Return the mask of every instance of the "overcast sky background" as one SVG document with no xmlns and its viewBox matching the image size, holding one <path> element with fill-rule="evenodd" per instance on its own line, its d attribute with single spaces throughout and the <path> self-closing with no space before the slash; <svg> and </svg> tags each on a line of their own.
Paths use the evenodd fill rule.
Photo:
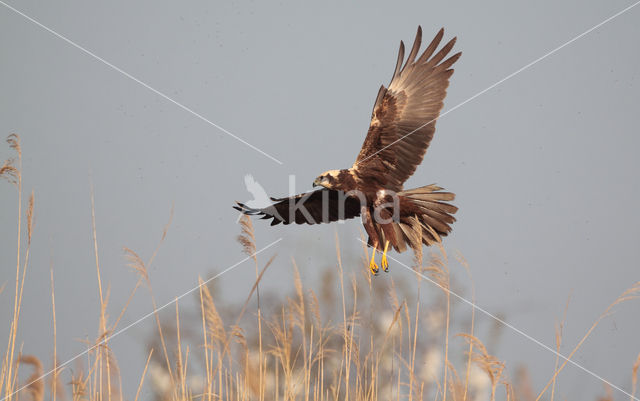
<svg viewBox="0 0 640 401">
<path fill-rule="evenodd" d="M 400 39 L 410 44 L 420 23 L 427 43 L 440 27 L 445 27 L 445 38 L 458 37 L 456 49 L 462 51 L 445 102 L 446 111 L 633 3 L 628 1 L 507 1 L 328 4 L 292 2 L 98 2 L 76 1 L 42 2 L 24 0 L 11 5 L 283 162 L 282 166 L 0 5 L 0 137 L 19 132 L 22 139 L 25 193 L 36 193 L 36 223 L 21 320 L 24 351 L 48 358 L 51 354 L 49 267 L 53 265 L 56 285 L 59 359 L 66 360 L 85 348 L 77 339 L 96 335 L 99 304 L 91 234 L 90 177 L 95 188 L 96 218 L 103 282 L 110 283 L 112 314 L 121 309 L 135 281 L 123 258 L 122 246 L 132 248 L 146 260 L 152 254 L 174 202 L 175 218 L 151 272 L 159 305 L 195 286 L 198 277 L 229 267 L 244 258 L 235 240 L 238 230 L 232 201 L 250 199 L 242 178 L 249 172 L 273 196 L 286 195 L 292 173 L 301 192 L 324 170 L 351 166 L 363 141 L 377 89 L 391 78 Z M 563 352 L 568 353 L 606 306 L 640 277 L 637 245 L 640 234 L 639 132 L 640 120 L 640 10 L 638 6 L 442 118 L 424 162 L 405 187 L 436 183 L 457 194 L 458 220 L 444 246 L 463 252 L 474 274 L 478 304 L 548 345 L 554 345 L 554 325 L 571 293 Z M 324 227 L 274 227 L 255 221 L 259 248 L 283 237 L 263 258 L 277 252 L 280 263 L 265 276 L 265 286 L 290 286 L 290 256 L 296 257 L 309 283 L 316 268 L 334 262 L 334 231 L 339 233 L 344 251 L 358 256 L 360 221 Z M 574 360 L 629 391 L 632 365 L 640 349 L 638 302 L 623 305 L 599 326 Z M 530 367 L 537 389 L 552 375 L 554 356 L 511 330 L 504 330 L 497 353 L 512 369 L 522 363 Z M 145 341 L 154 327 L 149 320 L 119 336 L 111 344 L 122 365 L 128 394 L 132 396 L 145 360 Z M 11 185 L 0 183 L 0 284 L 14 280 L 16 197 Z M 565 393 L 573 400 L 602 391 L 601 381 L 570 365 L 562 374 Z M 255 272 L 249 262 L 223 276 L 224 294 L 234 301 L 247 295 Z M 149 297 L 141 291 L 124 317 L 122 327 L 150 311 Z M 4 338 L 12 308 L 11 290 L 0 295 L 0 320 Z M 410 274 L 392 261 L 391 276 Z M 409 264 L 410 253 L 392 256 Z M 6 146 L 1 146 L 2 160 L 12 155 Z M 477 315 L 481 324 L 490 324 L 488 317 Z M 425 291 L 441 291 L 425 282 Z"/>
</svg>

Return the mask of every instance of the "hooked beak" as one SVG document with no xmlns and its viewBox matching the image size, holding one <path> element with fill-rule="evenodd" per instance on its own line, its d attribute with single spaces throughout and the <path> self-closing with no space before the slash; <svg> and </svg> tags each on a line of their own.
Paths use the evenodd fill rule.
<svg viewBox="0 0 640 401">
<path fill-rule="evenodd" d="M 315 187 L 320 187 L 324 186 L 322 184 L 323 180 L 319 177 L 317 177 L 313 182 L 312 186 Z"/>
</svg>

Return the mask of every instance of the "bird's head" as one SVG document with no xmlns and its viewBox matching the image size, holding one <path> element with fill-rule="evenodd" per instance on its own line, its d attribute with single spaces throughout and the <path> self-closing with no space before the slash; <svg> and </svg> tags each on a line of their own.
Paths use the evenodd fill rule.
<svg viewBox="0 0 640 401">
<path fill-rule="evenodd" d="M 313 186 L 320 186 L 324 187 L 328 189 L 335 189 L 339 183 L 338 176 L 340 174 L 340 170 L 330 170 L 323 173 L 316 178 L 313 183 Z"/>
</svg>

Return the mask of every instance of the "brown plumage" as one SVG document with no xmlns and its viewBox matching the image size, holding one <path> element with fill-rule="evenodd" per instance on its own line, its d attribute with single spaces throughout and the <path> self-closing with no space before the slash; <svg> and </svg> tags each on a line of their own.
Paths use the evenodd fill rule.
<svg viewBox="0 0 640 401">
<path fill-rule="evenodd" d="M 420 256 L 422 244 L 431 245 L 450 232 L 457 207 L 445 202 L 454 200 L 454 194 L 434 185 L 403 191 L 403 185 L 421 163 L 435 131 L 435 123 L 442 108 L 450 78 L 454 70 L 450 68 L 462 54 L 449 55 L 457 39 L 452 39 L 437 51 L 445 31 L 440 30 L 420 56 L 419 52 L 423 32 L 419 26 L 416 37 L 406 62 L 404 58 L 404 45 L 401 41 L 396 65 L 389 87 L 381 86 L 374 104 L 369 130 L 356 161 L 350 169 L 330 170 L 317 177 L 314 184 L 325 188 L 287 198 L 271 199 L 274 203 L 266 208 L 255 209 L 239 203 L 235 208 L 246 214 L 259 215 L 264 219 L 272 219 L 271 224 L 304 224 L 325 223 L 361 216 L 372 247 L 381 251 L 387 242 L 398 252 L 403 252 L 409 246 Z"/>
</svg>

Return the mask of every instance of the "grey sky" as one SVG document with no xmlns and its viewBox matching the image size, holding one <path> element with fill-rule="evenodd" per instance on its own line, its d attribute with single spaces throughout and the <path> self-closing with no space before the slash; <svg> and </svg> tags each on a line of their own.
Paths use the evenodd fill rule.
<svg viewBox="0 0 640 401">
<path fill-rule="evenodd" d="M 197 278 L 241 260 L 233 200 L 248 200 L 243 177 L 248 172 L 274 197 L 287 194 L 289 174 L 296 174 L 298 190 L 304 191 L 321 171 L 351 166 L 363 141 L 378 86 L 390 80 L 400 40 L 411 42 L 420 23 L 428 40 L 442 26 L 446 37 L 458 36 L 457 49 L 463 51 L 445 101 L 445 111 L 631 4 L 627 1 L 589 2 L 534 2 L 493 1 L 332 4 L 172 2 L 9 2 L 15 7 L 283 162 L 279 165 L 0 5 L 0 92 L 0 137 L 15 132 L 22 136 L 25 190 L 36 192 L 36 224 L 20 334 L 27 353 L 50 355 L 49 266 L 53 262 L 57 295 L 59 356 L 64 360 L 84 348 L 76 339 L 96 335 L 98 303 L 91 237 L 89 176 L 95 185 L 96 215 L 103 280 L 111 284 L 113 310 L 119 310 L 136 280 L 124 264 L 122 245 L 150 257 L 175 202 L 174 222 L 151 272 L 157 298 L 162 304 L 195 285 Z M 612 300 L 640 277 L 636 243 L 640 237 L 638 136 L 640 8 L 635 8 L 440 120 L 426 159 L 405 187 L 436 183 L 457 194 L 458 220 L 445 246 L 463 252 L 475 277 L 478 304 L 491 311 L 503 313 L 509 322 L 549 345 L 554 343 L 554 320 L 561 315 L 568 295 L 572 294 L 564 342 L 573 345 Z M 640 350 L 638 303 L 625 305 L 599 327 L 575 360 L 624 388 L 629 388 L 631 364 Z M 278 247 L 281 275 L 287 274 L 290 254 L 305 268 L 325 263 L 336 227 L 344 245 L 358 250 L 359 221 L 328 227 L 271 227 L 256 221 L 259 247 L 283 237 Z M 545 382 L 553 369 L 553 357 L 513 332 L 504 331 L 499 354 L 512 367 L 521 362 L 530 366 L 536 384 Z M 0 185 L 0 283 L 11 280 L 15 257 L 15 196 L 9 185 Z M 136 378 L 144 365 L 143 344 L 152 327 L 148 322 L 122 335 L 111 345 Z M 248 294 L 254 272 L 249 264 L 225 275 L 226 293 Z M 569 366 L 562 377 L 579 388 L 576 398 L 602 388 L 597 379 Z M 149 298 L 141 292 L 125 317 L 130 322 L 149 311 Z M 0 307 L 0 322 L 9 320 L 10 305 L 5 291 Z M 276 287 L 278 270 L 264 280 Z M 408 274 L 392 263 L 392 275 Z M 11 154 L 2 146 L 2 160 Z"/>
</svg>

